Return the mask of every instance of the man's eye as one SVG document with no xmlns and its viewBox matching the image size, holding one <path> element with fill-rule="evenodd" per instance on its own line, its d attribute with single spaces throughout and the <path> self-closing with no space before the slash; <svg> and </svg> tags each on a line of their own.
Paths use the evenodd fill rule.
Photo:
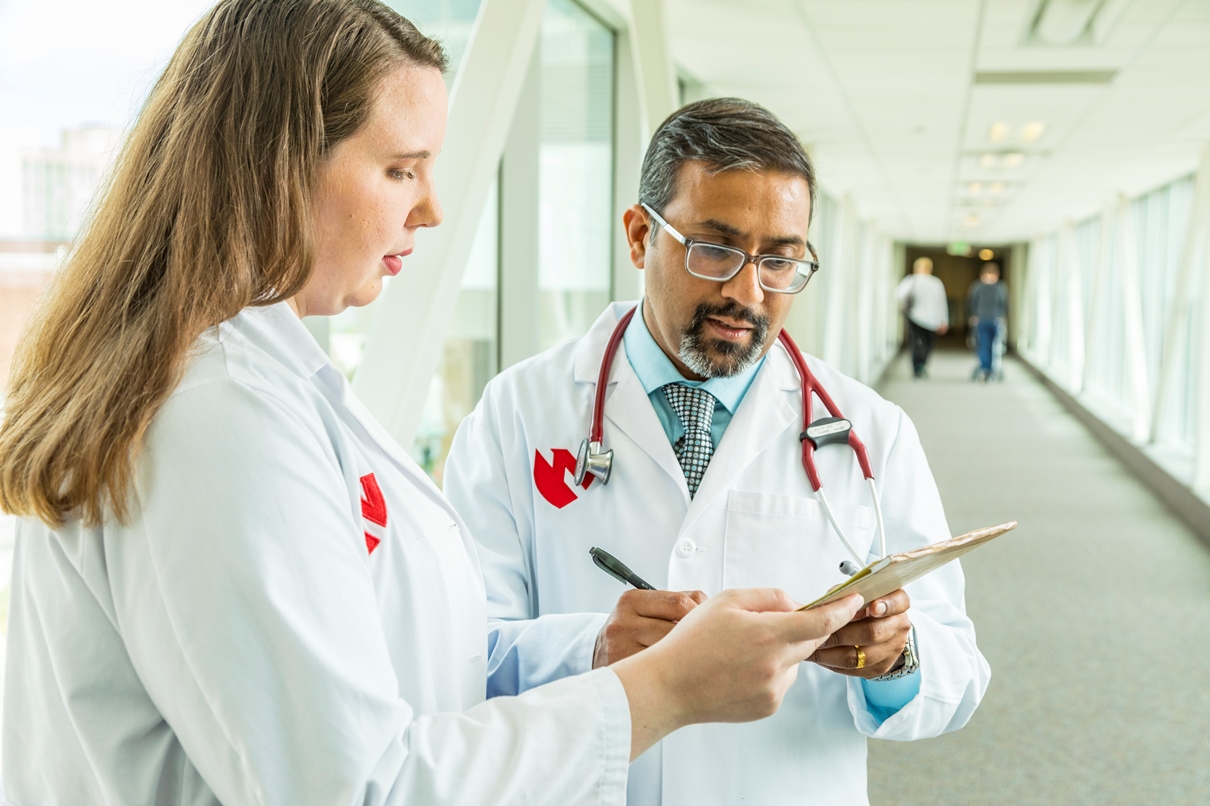
<svg viewBox="0 0 1210 806">
<path fill-rule="evenodd" d="M 694 246 L 700 251 L 700 255 L 702 259 L 713 261 L 731 261 L 734 257 L 734 253 L 729 250 L 707 244 L 698 244 Z"/>
<path fill-rule="evenodd" d="M 416 178 L 412 172 L 403 170 L 392 170 L 387 173 L 391 178 L 397 181 L 410 180 Z"/>
<path fill-rule="evenodd" d="M 792 270 L 795 266 L 795 261 L 788 259 L 772 259 L 766 258 L 762 263 L 763 268 L 770 271 L 780 272 Z"/>
</svg>

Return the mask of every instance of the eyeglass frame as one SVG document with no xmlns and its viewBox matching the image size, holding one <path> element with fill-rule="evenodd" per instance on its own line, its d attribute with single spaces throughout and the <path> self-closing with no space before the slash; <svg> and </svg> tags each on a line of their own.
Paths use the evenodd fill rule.
<svg viewBox="0 0 1210 806">
<path fill-rule="evenodd" d="M 647 203 L 640 202 L 640 206 L 665 230 L 678 242 L 685 247 L 685 269 L 692 277 L 718 282 L 728 282 L 739 274 L 750 263 L 756 266 L 758 283 L 763 290 L 783 294 L 797 294 L 804 290 L 813 276 L 821 268 L 818 256 L 810 241 L 806 241 L 806 247 L 813 260 L 794 258 L 781 255 L 754 255 L 736 247 L 703 240 L 688 238 L 681 234 Z M 694 244 L 699 244 L 738 253 L 743 256 L 744 262 L 728 277 L 711 277 L 695 273 L 689 267 L 689 253 Z M 786 261 L 807 265 L 810 269 L 802 286 L 794 290 L 778 289 L 767 286 L 761 278 L 760 263 L 767 259 Z"/>
</svg>

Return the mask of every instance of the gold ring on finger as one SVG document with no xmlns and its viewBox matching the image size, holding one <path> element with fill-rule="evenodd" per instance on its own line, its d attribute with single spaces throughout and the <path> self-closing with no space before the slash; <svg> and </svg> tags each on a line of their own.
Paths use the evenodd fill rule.
<svg viewBox="0 0 1210 806">
<path fill-rule="evenodd" d="M 856 654 L 856 669 L 860 669 L 864 668 L 866 661 L 866 656 L 863 649 L 859 646 L 855 646 Z"/>
</svg>

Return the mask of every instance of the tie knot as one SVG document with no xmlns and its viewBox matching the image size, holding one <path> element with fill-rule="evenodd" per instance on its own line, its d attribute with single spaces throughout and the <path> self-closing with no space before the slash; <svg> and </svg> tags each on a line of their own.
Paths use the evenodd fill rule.
<svg viewBox="0 0 1210 806">
<path fill-rule="evenodd" d="M 687 432 L 700 431 L 710 432 L 715 406 L 715 398 L 709 392 L 697 387 L 691 387 L 678 383 L 664 385 L 663 391 L 668 401 Z"/>
</svg>

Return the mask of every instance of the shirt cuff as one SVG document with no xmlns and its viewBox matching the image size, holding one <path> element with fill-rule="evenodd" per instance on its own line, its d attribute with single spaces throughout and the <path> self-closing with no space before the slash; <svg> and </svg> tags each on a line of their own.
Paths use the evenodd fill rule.
<svg viewBox="0 0 1210 806">
<path fill-rule="evenodd" d="M 868 708 L 871 714 L 880 724 L 900 710 L 919 694 L 921 682 L 919 668 L 915 672 L 893 680 L 881 681 L 861 680 Z"/>
</svg>

